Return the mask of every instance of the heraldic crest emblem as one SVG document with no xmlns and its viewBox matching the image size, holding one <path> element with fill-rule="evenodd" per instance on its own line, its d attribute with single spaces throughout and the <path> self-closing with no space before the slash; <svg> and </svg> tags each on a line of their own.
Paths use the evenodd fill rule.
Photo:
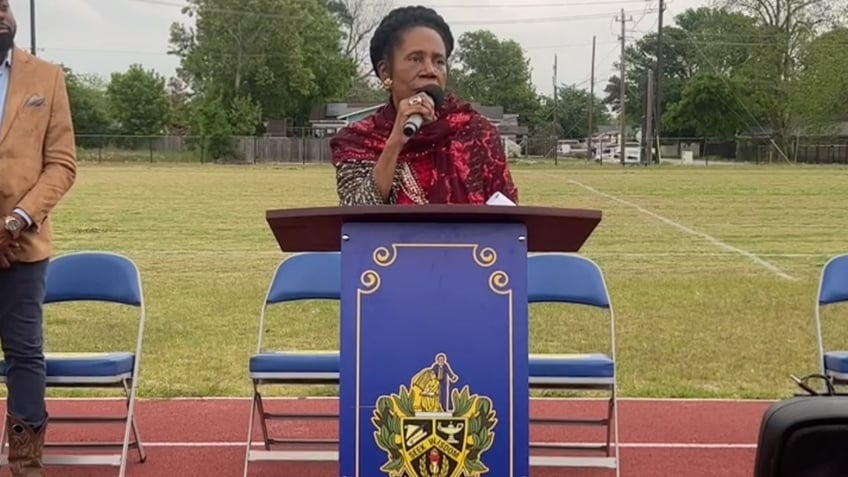
<svg viewBox="0 0 848 477">
<path fill-rule="evenodd" d="M 379 469 L 391 477 L 478 477 L 490 471 L 482 460 L 482 455 L 491 448 L 494 441 L 497 418 L 490 398 L 472 393 L 467 385 L 460 390 L 451 388 L 459 379 L 452 369 L 445 354 L 439 353 L 432 365 L 421 370 L 412 378 L 409 389 L 402 385 L 398 393 L 379 397 L 371 422 L 375 427 L 374 437 L 379 448 L 387 453 L 388 461 Z"/>
</svg>

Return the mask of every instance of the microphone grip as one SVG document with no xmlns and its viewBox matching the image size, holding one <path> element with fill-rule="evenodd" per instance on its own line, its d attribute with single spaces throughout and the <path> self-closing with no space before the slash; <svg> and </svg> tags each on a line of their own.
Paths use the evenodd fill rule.
<svg viewBox="0 0 848 477">
<path fill-rule="evenodd" d="M 416 134 L 419 130 L 423 121 L 423 117 L 419 114 L 412 114 L 404 124 L 403 132 L 406 137 L 411 137 Z"/>
</svg>

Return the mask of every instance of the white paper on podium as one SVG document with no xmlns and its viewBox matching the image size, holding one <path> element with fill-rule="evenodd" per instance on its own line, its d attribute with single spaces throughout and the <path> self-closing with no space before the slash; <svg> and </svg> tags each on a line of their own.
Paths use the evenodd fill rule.
<svg viewBox="0 0 848 477">
<path fill-rule="evenodd" d="M 516 204 L 510 200 L 510 199 L 500 192 L 496 192 L 488 199 L 486 203 L 487 205 L 506 206 L 515 206 Z"/>
</svg>

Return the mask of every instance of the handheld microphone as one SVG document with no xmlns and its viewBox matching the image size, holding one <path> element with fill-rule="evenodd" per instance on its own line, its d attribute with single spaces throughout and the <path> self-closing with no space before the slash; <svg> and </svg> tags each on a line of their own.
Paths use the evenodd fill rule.
<svg viewBox="0 0 848 477">
<path fill-rule="evenodd" d="M 412 114 L 404 124 L 403 132 L 406 137 L 413 137 L 420 129 L 423 122 L 423 117 L 419 114 Z M 444 102 L 445 98 L 445 93 L 439 86 L 428 86 L 418 91 L 418 93 L 424 93 L 431 97 L 435 104 L 435 109 L 438 110 Z"/>
</svg>

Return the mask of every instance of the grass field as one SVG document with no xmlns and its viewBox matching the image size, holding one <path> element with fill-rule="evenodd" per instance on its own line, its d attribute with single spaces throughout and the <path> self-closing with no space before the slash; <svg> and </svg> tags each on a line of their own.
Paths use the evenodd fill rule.
<svg viewBox="0 0 848 477">
<path fill-rule="evenodd" d="M 692 167 L 630 168 L 587 166 L 523 166 L 513 168 L 523 204 L 603 209 L 603 221 L 582 252 L 604 267 L 616 310 L 621 393 L 628 396 L 723 397 L 773 398 L 794 391 L 788 375 L 817 372 L 813 309 L 820 268 L 829 256 L 848 251 L 847 169 L 816 167 Z M 146 397 L 248 395 L 247 359 L 255 351 L 259 311 L 271 274 L 282 256 L 264 220 L 265 209 L 336 204 L 332 169 L 326 167 L 178 165 L 85 165 L 81 166 L 75 188 L 55 214 L 59 252 L 96 249 L 123 253 L 136 260 L 143 274 L 149 316 L 140 393 Z M 47 311 L 47 348 L 53 351 L 108 349 L 119 344 L 131 348 L 134 323 L 108 314 L 102 306 L 67 305 Z M 531 348 L 533 352 L 587 351 L 607 345 L 602 315 L 573 314 L 560 307 L 532 307 Z M 309 304 L 271 313 L 271 342 L 294 349 L 337 349 L 339 309 L 333 304 Z M 828 325 L 832 342 L 848 339 L 848 330 Z M 286 394 L 304 394 L 304 389 L 287 389 Z"/>
</svg>

